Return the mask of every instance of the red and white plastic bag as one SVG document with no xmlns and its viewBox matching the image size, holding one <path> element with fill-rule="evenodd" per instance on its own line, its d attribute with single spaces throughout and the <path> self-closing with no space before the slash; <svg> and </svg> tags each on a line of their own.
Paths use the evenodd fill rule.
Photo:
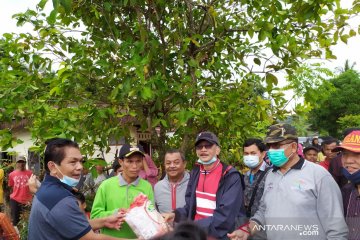
<svg viewBox="0 0 360 240">
<path fill-rule="evenodd" d="M 169 226 L 164 220 L 161 214 L 156 210 L 154 206 L 145 194 L 139 194 L 134 200 L 127 212 L 125 218 L 125 220 L 137 236 L 142 239 L 149 239 L 155 236 L 164 234 L 169 230 Z"/>
</svg>

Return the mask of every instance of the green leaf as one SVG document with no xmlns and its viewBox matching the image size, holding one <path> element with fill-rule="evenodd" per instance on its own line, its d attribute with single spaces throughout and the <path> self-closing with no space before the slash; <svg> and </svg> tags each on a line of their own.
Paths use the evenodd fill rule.
<svg viewBox="0 0 360 240">
<path fill-rule="evenodd" d="M 267 84 L 272 85 L 276 85 L 278 84 L 278 80 L 277 77 L 270 73 L 266 73 L 266 80 Z"/>
<path fill-rule="evenodd" d="M 356 33 L 352 28 L 349 33 L 350 38 L 351 37 L 356 36 Z"/>
<path fill-rule="evenodd" d="M 55 10 L 52 10 L 50 14 L 47 18 L 47 22 L 51 25 L 55 24 L 56 20 L 57 12 L 57 10 L 53 9 Z"/>
<path fill-rule="evenodd" d="M 153 94 L 152 90 L 148 87 L 143 87 L 141 91 L 141 97 L 146 100 L 152 98 Z"/>
<path fill-rule="evenodd" d="M 38 4 L 37 6 L 41 9 L 45 9 L 44 8 L 48 0 L 41 0 Z"/>
<path fill-rule="evenodd" d="M 255 64 L 259 65 L 260 67 L 261 63 L 261 62 L 259 58 L 254 58 L 254 60 L 253 60 Z"/>
<path fill-rule="evenodd" d="M 65 11 L 68 13 L 72 12 L 71 11 L 72 0 L 60 0 L 60 5 L 64 7 Z"/>
<path fill-rule="evenodd" d="M 53 0 L 53 7 L 55 11 L 57 11 L 59 4 L 59 0 Z"/>
<path fill-rule="evenodd" d="M 346 44 L 347 44 L 349 36 L 350 35 L 345 34 L 340 36 L 341 41 L 342 41 Z"/>
</svg>

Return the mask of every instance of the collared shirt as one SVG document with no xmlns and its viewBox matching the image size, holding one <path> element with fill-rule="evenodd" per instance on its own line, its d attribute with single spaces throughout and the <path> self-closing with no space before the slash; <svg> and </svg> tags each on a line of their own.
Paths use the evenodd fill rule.
<svg viewBox="0 0 360 240">
<path fill-rule="evenodd" d="M 119 175 L 103 181 L 99 187 L 94 200 L 91 213 L 91 219 L 99 218 L 111 215 L 118 211 L 120 209 L 128 209 L 135 198 L 140 194 L 145 194 L 152 203 L 154 203 L 153 189 L 150 183 L 138 177 L 137 179 L 130 183 L 127 183 L 120 173 Z M 125 222 L 121 227 L 122 228 L 118 230 L 106 228 L 101 229 L 101 233 L 111 236 L 115 237 L 132 239 L 137 237 L 131 229 L 129 225 Z"/>
<path fill-rule="evenodd" d="M 332 239 L 343 240 L 347 239 L 348 229 L 343 214 L 342 200 L 340 191 L 336 183 L 328 171 L 314 163 L 301 159 L 286 172 L 282 173 L 279 167 L 274 167 L 273 171 L 270 171 L 266 178 L 264 190 L 259 209 L 251 219 L 266 229 L 268 239 L 284 240 L 291 239 L 314 239 L 318 240 Z"/>
<path fill-rule="evenodd" d="M 346 209 L 346 221 L 348 225 L 349 229 L 349 240 L 356 240 L 360 239 L 360 197 L 358 189 L 355 186 L 350 194 L 348 205 Z"/>
<path fill-rule="evenodd" d="M 122 177 L 122 174 L 120 174 L 118 175 L 119 181 L 119 185 L 122 186 L 126 186 L 130 184 Z M 130 183 L 131 185 L 136 186 L 139 184 L 140 178 L 141 177 L 137 177 L 134 181 Z"/>
<path fill-rule="evenodd" d="M 69 186 L 61 182 L 56 178 L 47 174 L 33 200 L 29 221 L 29 225 L 28 240 L 45 240 L 50 239 L 54 240 L 79 239 L 91 231 L 91 227 L 84 213 L 80 209 L 77 200 L 72 193 L 72 188 Z"/>
</svg>

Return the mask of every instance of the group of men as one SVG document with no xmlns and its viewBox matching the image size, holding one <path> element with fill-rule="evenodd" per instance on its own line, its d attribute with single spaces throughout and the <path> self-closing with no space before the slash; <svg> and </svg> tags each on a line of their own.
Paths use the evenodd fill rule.
<svg viewBox="0 0 360 240">
<path fill-rule="evenodd" d="M 134 239 L 136 236 L 124 219 L 127 210 L 136 196 L 143 193 L 153 202 L 166 221 L 173 222 L 191 221 L 207 232 L 214 239 L 346 239 L 357 239 L 359 235 L 358 217 L 360 184 L 360 131 L 353 131 L 345 138 L 342 144 L 331 151 L 340 150 L 342 154 L 344 176 L 351 182 L 342 193 L 330 173 L 323 167 L 306 160 L 298 155 L 298 140 L 295 129 L 287 124 L 277 124 L 270 127 L 265 140 L 249 139 L 243 144 L 244 163 L 250 170 L 243 176 L 233 167 L 226 164 L 219 159 L 221 149 L 219 140 L 213 132 L 203 132 L 198 134 L 195 141 L 195 149 L 198 160 L 190 173 L 186 171 L 186 160 L 180 150 L 172 149 L 165 154 L 164 163 L 166 174 L 164 178 L 153 186 L 138 175 L 143 168 L 144 150 L 139 146 L 123 145 L 119 154 L 119 160 L 122 170 L 120 174 L 103 181 L 96 192 L 90 219 L 81 211 L 74 195 L 74 188 L 78 183 L 83 169 L 82 164 L 83 159 L 79 147 L 75 142 L 65 139 L 55 139 L 47 144 L 45 152 L 45 163 L 47 174 L 33 200 L 29 223 L 29 239 Z M 270 159 L 271 167 L 263 160 L 266 155 Z M 94 234 L 95 229 L 101 229 L 101 234 Z"/>
</svg>

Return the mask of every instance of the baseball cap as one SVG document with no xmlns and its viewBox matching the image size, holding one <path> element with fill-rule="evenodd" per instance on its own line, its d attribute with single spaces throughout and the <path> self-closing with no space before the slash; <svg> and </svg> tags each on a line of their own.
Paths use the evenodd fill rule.
<svg viewBox="0 0 360 240">
<path fill-rule="evenodd" d="M 353 131 L 345 137 L 343 141 L 340 146 L 335 147 L 332 151 L 333 152 L 337 152 L 344 149 L 348 150 L 352 152 L 360 153 L 360 130 L 356 130 L 358 131 Z"/>
<path fill-rule="evenodd" d="M 207 131 L 203 132 L 202 132 L 197 135 L 195 143 L 195 146 L 200 142 L 198 141 L 205 140 L 209 142 L 217 145 L 220 146 L 219 141 L 219 140 L 215 134 L 211 132 Z"/>
<path fill-rule="evenodd" d="M 276 124 L 269 127 L 266 138 L 265 138 L 264 142 L 268 144 L 269 143 L 275 143 L 283 141 L 289 139 L 294 140 L 298 140 L 298 138 L 297 133 L 295 128 L 289 124 Z"/>
<path fill-rule="evenodd" d="M 20 155 L 16 157 L 16 163 L 21 161 L 26 162 L 26 158 L 24 156 Z"/>
<path fill-rule="evenodd" d="M 124 144 L 121 148 L 119 154 L 119 158 L 121 159 L 125 159 L 123 158 L 128 157 L 135 153 L 139 153 L 145 156 L 144 150 L 142 146 L 140 145 L 133 146 L 129 144 Z"/>
</svg>

